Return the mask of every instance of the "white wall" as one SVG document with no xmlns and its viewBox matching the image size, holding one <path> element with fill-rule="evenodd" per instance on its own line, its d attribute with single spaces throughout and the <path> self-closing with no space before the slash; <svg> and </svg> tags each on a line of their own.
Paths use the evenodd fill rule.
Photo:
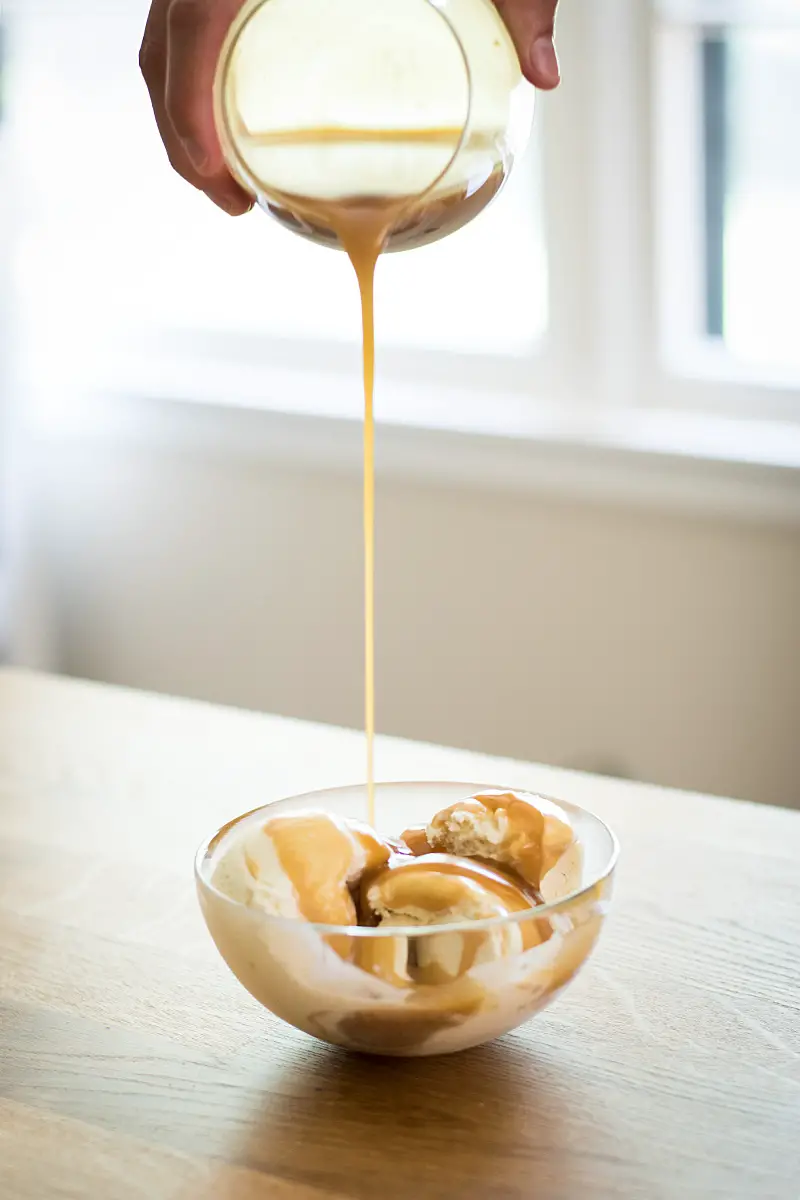
<svg viewBox="0 0 800 1200">
<path fill-rule="evenodd" d="M 379 727 L 384 731 L 553 763 L 611 770 L 651 781 L 800 806 L 800 532 L 526 497 L 391 481 L 381 484 L 379 497 L 378 660 Z M 361 494 L 358 479 L 316 470 L 75 440 L 39 450 L 28 538 L 35 569 L 46 576 L 57 622 L 63 670 L 95 678 L 357 726 L 362 722 Z"/>
</svg>

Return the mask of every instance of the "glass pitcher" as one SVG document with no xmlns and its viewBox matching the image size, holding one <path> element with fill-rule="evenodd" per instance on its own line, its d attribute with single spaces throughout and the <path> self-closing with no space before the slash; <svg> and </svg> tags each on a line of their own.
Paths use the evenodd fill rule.
<svg viewBox="0 0 800 1200">
<path fill-rule="evenodd" d="M 215 120 L 223 151 L 232 174 L 265 210 L 293 231 L 322 244 L 339 245 L 331 214 L 338 209 L 382 205 L 388 214 L 386 250 L 410 248 L 439 239 L 473 219 L 499 191 L 530 133 L 534 90 L 523 78 L 512 40 L 491 0 L 247 0 L 231 27 L 221 53 L 214 85 Z"/>
</svg>

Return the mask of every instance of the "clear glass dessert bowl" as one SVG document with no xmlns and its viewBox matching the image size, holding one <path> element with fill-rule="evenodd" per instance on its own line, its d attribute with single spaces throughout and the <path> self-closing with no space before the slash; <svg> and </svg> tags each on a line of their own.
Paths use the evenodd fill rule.
<svg viewBox="0 0 800 1200">
<path fill-rule="evenodd" d="M 314 810 L 341 819 L 362 819 L 366 805 L 365 787 L 357 786 L 313 793 L 268 804 L 228 823 L 202 844 L 196 855 L 195 874 L 202 913 L 221 956 L 245 988 L 273 1014 L 314 1037 L 353 1051 L 396 1056 L 422 1056 L 453 1052 L 480 1045 L 515 1028 L 541 1010 L 569 984 L 594 948 L 609 908 L 618 847 L 615 835 L 597 816 L 564 801 L 553 802 L 568 816 L 575 840 L 541 879 L 538 906 L 490 919 L 407 926 L 394 922 L 382 927 L 322 924 L 271 913 L 243 900 L 223 877 L 234 847 L 271 818 Z M 390 840 L 410 825 L 425 825 L 438 810 L 489 790 L 478 785 L 454 783 L 397 783 L 376 786 L 377 833 Z"/>
</svg>

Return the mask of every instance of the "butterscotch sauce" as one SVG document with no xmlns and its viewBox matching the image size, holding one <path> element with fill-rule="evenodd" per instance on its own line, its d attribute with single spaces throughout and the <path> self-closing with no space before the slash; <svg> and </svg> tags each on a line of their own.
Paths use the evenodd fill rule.
<svg viewBox="0 0 800 1200">
<path fill-rule="evenodd" d="M 374 825 L 375 637 L 374 569 L 375 547 L 374 458 L 374 273 L 378 256 L 385 249 L 400 249 L 407 245 L 422 245 L 461 227 L 480 211 L 501 187 L 507 168 L 500 149 L 501 130 L 472 130 L 465 136 L 463 127 L 389 128 L 332 125 L 267 131 L 250 130 L 236 111 L 229 132 L 241 159 L 256 178 L 269 181 L 264 202 L 276 218 L 299 234 L 342 246 L 352 262 L 358 282 L 362 312 L 364 406 L 364 568 L 365 726 L 367 753 L 368 820 Z M 409 195 L 321 198 L 310 199 L 280 188 L 280 178 L 299 180 L 294 150 L 310 158 L 311 168 L 320 182 L 341 177 L 343 164 L 361 146 L 370 146 L 376 177 L 380 178 L 381 146 L 387 150 L 387 178 L 396 179 L 398 167 L 411 187 L 421 173 L 421 186 Z M 458 154 L 461 182 L 449 190 L 435 192 Z M 430 158 L 430 178 L 425 177 L 425 154 Z M 403 159 L 404 147 L 408 147 L 408 161 Z"/>
<path fill-rule="evenodd" d="M 433 850 L 475 858 L 484 858 L 511 868 L 538 891 L 543 878 L 573 842 L 574 834 L 564 810 L 544 798 L 515 792 L 488 791 L 459 802 L 438 812 L 421 835 L 418 829 L 408 831 L 413 841 L 425 853 L 425 843 Z"/>
<path fill-rule="evenodd" d="M 381 181 L 381 150 L 387 151 L 386 178 L 396 179 L 398 169 L 405 175 L 409 190 L 397 198 L 375 200 L 393 207 L 387 249 L 393 250 L 422 245 L 460 228 L 480 212 L 498 191 L 507 173 L 501 129 L 472 129 L 461 145 L 462 129 L 456 126 L 437 126 L 426 128 L 390 128 L 329 126 L 253 132 L 244 123 L 239 113 L 233 114 L 229 133 L 240 157 L 256 180 L 269 181 L 262 201 L 276 219 L 300 235 L 331 244 L 342 244 L 336 216 L 354 202 L 345 198 L 310 198 L 280 184 L 282 179 L 299 180 L 293 151 L 312 157 L 313 192 L 329 178 L 338 178 L 350 168 L 342 166 L 359 147 L 367 147 L 374 163 L 373 174 L 378 185 Z M 431 193 L 445 176 L 458 153 L 460 183 Z M 429 168 L 419 164 L 419 155 L 429 156 Z M 364 195 L 381 197 L 377 188 Z M 408 163 L 403 165 L 402 154 L 408 150 Z"/>
<path fill-rule="evenodd" d="M 375 533 L 374 400 L 375 348 L 374 319 L 374 279 L 376 263 L 394 219 L 402 205 L 396 202 L 352 203 L 326 206 L 325 218 L 339 239 L 355 270 L 361 299 L 364 408 L 363 473 L 364 580 L 364 635 L 366 767 L 368 820 L 372 827 L 376 823 L 374 785 L 375 683 Z"/>
<path fill-rule="evenodd" d="M 375 638 L 374 574 L 375 570 L 374 419 L 374 277 L 377 260 L 390 235 L 435 237 L 444 223 L 455 229 L 469 220 L 501 186 L 504 171 L 494 163 L 494 136 L 489 134 L 472 133 L 465 146 L 479 159 L 474 180 L 444 195 L 323 199 L 312 200 L 270 189 L 269 207 L 277 217 L 296 230 L 337 241 L 353 263 L 360 294 L 362 317 L 364 410 L 363 485 L 364 573 L 365 728 L 367 749 L 368 820 L 374 826 Z M 457 127 L 414 129 L 348 128 L 336 126 L 252 133 L 239 124 L 235 137 L 248 161 L 254 152 L 318 146 L 323 150 L 366 143 L 442 147 L 456 153 L 463 131 Z M 438 176 L 428 182 L 432 187 L 450 165 L 443 162 Z"/>
<path fill-rule="evenodd" d="M 364 872 L 373 873 L 388 862 L 391 853 L 388 844 L 381 842 L 368 826 L 338 818 L 325 811 L 311 811 L 273 816 L 245 842 L 243 855 L 251 892 L 251 900 L 281 907 L 280 886 L 276 893 L 276 880 L 284 879 L 283 905 L 293 902 L 301 919 L 315 924 L 353 926 L 359 921 L 350 885 L 356 883 Z M 325 935 L 325 942 L 346 959 L 351 951 L 350 939 L 341 935 Z"/>
<path fill-rule="evenodd" d="M 486 1002 L 485 990 L 464 975 L 453 984 L 418 988 L 409 992 L 406 1003 L 355 1011 L 340 1019 L 336 1031 L 338 1038 L 352 1048 L 368 1052 L 394 1054 L 421 1046 L 437 1033 L 460 1026 L 482 1010 Z M 311 1016 L 312 1031 L 326 1039 L 325 1013 Z"/>
<path fill-rule="evenodd" d="M 302 128 L 254 133 L 247 130 L 240 119 L 236 124 L 237 139 L 250 146 L 269 148 L 277 146 L 324 145 L 338 144 L 342 145 L 368 143 L 387 144 L 398 143 L 421 144 L 441 144 L 457 146 L 462 132 L 461 127 L 401 128 L 351 127 L 337 126 Z M 476 134 L 471 136 L 477 143 L 486 146 L 490 145 L 488 134 Z"/>
<path fill-rule="evenodd" d="M 375 682 L 375 482 L 374 457 L 374 277 L 376 265 L 388 228 L 385 212 L 382 218 L 355 228 L 341 224 L 335 229 L 355 269 L 361 298 L 362 321 L 364 409 L 363 515 L 364 529 L 364 601 L 365 727 L 367 754 L 367 792 L 369 824 L 374 827 L 376 822 L 374 786 Z"/>
<path fill-rule="evenodd" d="M 366 874 L 361 885 L 361 910 L 367 910 L 377 904 L 381 909 L 428 913 L 432 919 L 447 913 L 456 914 L 462 906 L 470 905 L 477 891 L 497 902 L 509 913 L 528 911 L 536 904 L 535 894 L 507 873 L 474 861 L 433 853 L 419 858 L 401 858 L 371 874 Z M 487 911 L 486 916 L 496 915 Z"/>
</svg>

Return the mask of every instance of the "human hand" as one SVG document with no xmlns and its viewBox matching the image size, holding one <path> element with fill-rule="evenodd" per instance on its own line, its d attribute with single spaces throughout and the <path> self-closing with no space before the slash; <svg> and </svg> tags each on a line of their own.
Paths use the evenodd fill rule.
<svg viewBox="0 0 800 1200">
<path fill-rule="evenodd" d="M 253 198 L 231 177 L 224 160 L 214 125 L 212 91 L 217 62 L 227 31 L 245 0 L 153 0 L 138 60 L 150 95 L 156 121 L 171 164 L 178 173 L 231 215 L 243 215 L 253 207 Z M 493 0 L 514 40 L 524 75 L 538 88 L 550 90 L 559 83 L 559 70 L 553 39 L 557 0 Z"/>
<path fill-rule="evenodd" d="M 528 80 L 541 90 L 553 90 L 560 81 L 560 71 L 554 43 L 555 20 L 558 0 L 493 0 L 514 41 L 523 73 Z"/>
</svg>

